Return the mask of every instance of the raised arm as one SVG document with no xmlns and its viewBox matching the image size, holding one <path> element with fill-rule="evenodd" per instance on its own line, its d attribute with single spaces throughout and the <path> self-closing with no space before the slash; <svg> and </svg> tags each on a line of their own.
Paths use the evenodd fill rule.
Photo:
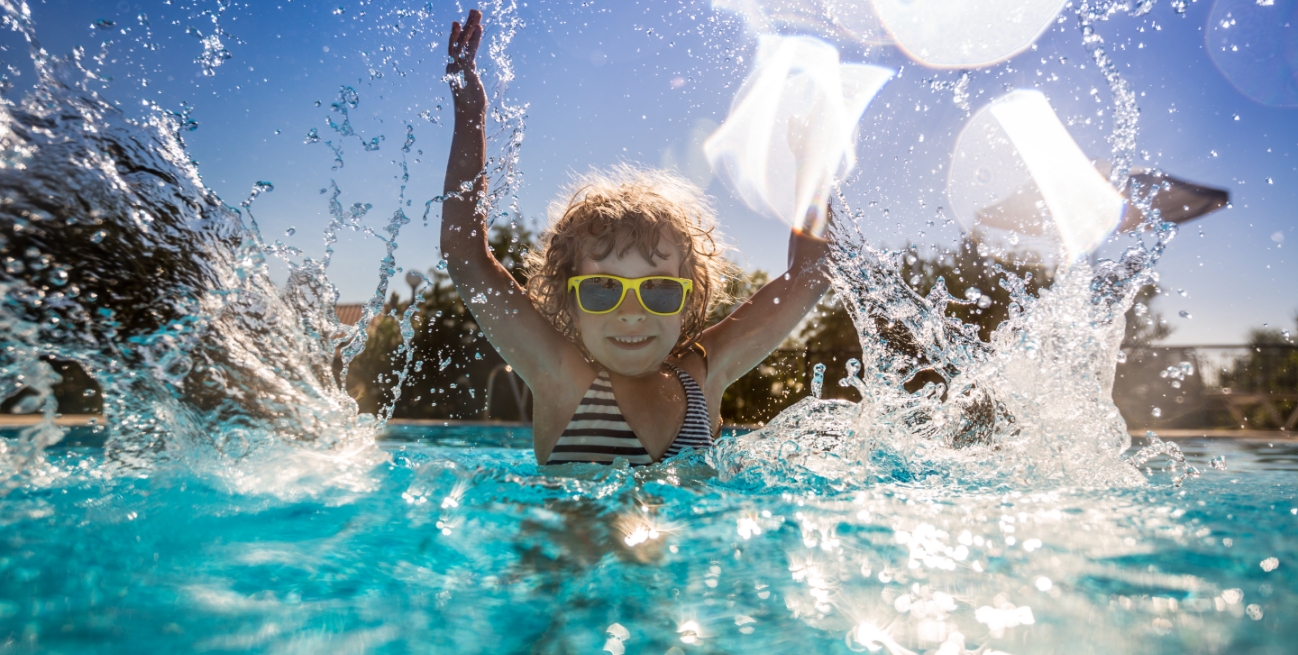
<svg viewBox="0 0 1298 655">
<path fill-rule="evenodd" d="M 476 69 L 475 56 L 483 34 L 481 11 L 471 10 L 465 23 L 453 22 L 450 36 L 447 73 L 452 76 L 451 85 L 455 114 L 455 124 L 445 181 L 441 235 L 441 248 L 453 283 L 489 340 L 502 356 L 534 390 L 550 382 L 552 377 L 565 375 L 565 367 L 582 361 L 580 352 L 539 313 L 528 299 L 525 291 L 491 253 L 488 241 L 485 117 L 487 105 L 485 91 Z"/>
<path fill-rule="evenodd" d="M 723 390 L 758 364 L 782 342 L 822 297 L 830 285 L 823 269 L 828 259 L 828 244 L 825 240 L 793 231 L 790 237 L 788 271 L 764 286 L 721 322 L 705 331 L 699 340 L 708 352 L 708 385 Z"/>
</svg>

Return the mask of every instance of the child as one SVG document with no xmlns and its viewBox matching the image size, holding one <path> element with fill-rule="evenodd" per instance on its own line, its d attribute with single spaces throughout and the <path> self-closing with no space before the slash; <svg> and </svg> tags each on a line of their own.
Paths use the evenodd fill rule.
<svg viewBox="0 0 1298 655">
<path fill-rule="evenodd" d="M 485 131 L 486 96 L 474 64 L 483 31 L 481 13 L 473 9 L 464 25 L 452 23 L 447 72 L 463 79 L 452 82 L 456 123 L 446 177 L 441 247 L 460 297 L 486 296 L 486 303 L 470 305 L 486 337 L 534 392 L 534 450 L 538 463 L 611 462 L 619 456 L 634 466 L 652 464 L 690 447 L 708 449 L 720 425 L 719 406 L 725 388 L 763 360 L 786 336 L 827 290 L 828 282 L 819 265 L 828 251 L 826 241 L 794 232 L 790 238 L 790 270 L 766 286 L 717 325 L 703 330 L 708 311 L 724 293 L 723 272 L 727 269 L 715 236 L 712 212 L 701 190 L 671 173 L 622 168 L 581 178 L 565 203 L 554 203 L 541 252 L 530 255 L 528 288 L 521 288 L 489 251 L 486 226 Z"/>
</svg>

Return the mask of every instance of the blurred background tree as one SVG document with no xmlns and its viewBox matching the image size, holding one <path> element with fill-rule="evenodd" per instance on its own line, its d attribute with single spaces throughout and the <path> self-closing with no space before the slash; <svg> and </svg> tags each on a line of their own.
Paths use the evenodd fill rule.
<svg viewBox="0 0 1298 655">
<path fill-rule="evenodd" d="M 487 408 L 488 392 L 487 384 L 494 370 L 504 367 L 504 361 L 488 343 L 445 272 L 435 267 L 426 273 L 430 283 L 419 290 L 417 310 L 410 316 L 412 358 L 393 412 L 394 418 L 471 420 L 481 418 Z M 369 326 L 370 336 L 365 350 L 352 361 L 347 378 L 347 388 L 364 412 L 374 413 L 393 402 L 394 390 L 405 360 L 400 323 L 411 301 L 402 302 L 394 291 L 382 316 Z M 492 252 L 521 285 L 525 280 L 522 267 L 522 258 L 527 249 L 534 246 L 534 234 L 523 222 L 493 227 L 488 241 Z M 521 412 L 514 402 L 508 402 L 492 407 L 492 417 L 508 420 L 528 420 L 529 408 Z M 508 378 L 498 373 L 492 381 L 497 383 L 496 393 L 507 393 Z"/>
<path fill-rule="evenodd" d="M 1298 331 L 1298 314 L 1296 314 L 1294 332 L 1270 327 L 1256 328 L 1250 331 L 1248 353 L 1238 358 L 1221 374 L 1221 386 L 1237 392 L 1291 394 L 1298 393 L 1298 350 L 1292 335 Z"/>
</svg>

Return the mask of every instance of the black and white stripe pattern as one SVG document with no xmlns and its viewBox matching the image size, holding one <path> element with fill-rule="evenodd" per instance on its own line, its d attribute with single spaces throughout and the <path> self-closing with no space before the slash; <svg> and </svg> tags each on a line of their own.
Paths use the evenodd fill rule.
<svg viewBox="0 0 1298 655">
<path fill-rule="evenodd" d="M 667 362 L 668 367 L 677 375 L 686 393 L 687 405 L 686 415 L 679 434 L 664 455 L 664 459 L 677 455 L 687 446 L 699 450 L 710 448 L 713 444 L 711 426 L 706 402 L 703 392 L 691 375 L 685 371 Z"/>
<path fill-rule="evenodd" d="M 652 464 L 653 460 L 624 418 L 617 406 L 608 372 L 601 370 L 586 393 L 551 453 L 547 464 L 582 463 L 612 463 L 615 458 L 624 457 L 632 467 Z M 706 403 L 701 389 L 690 375 L 677 367 L 666 364 L 677 376 L 686 392 L 687 406 L 686 416 L 680 432 L 663 457 L 675 456 L 687 445 L 697 449 L 704 449 L 712 446 L 711 432 Z"/>
</svg>

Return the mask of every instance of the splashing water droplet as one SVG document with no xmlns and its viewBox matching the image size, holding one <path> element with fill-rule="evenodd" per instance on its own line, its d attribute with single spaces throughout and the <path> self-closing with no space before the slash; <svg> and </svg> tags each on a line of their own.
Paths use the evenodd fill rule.
<svg viewBox="0 0 1298 655">
<path fill-rule="evenodd" d="M 1212 469 L 1224 471 L 1227 470 L 1227 463 L 1224 455 L 1211 459 L 1209 465 Z"/>
<path fill-rule="evenodd" d="M 1157 407 L 1152 407 L 1151 412 L 1151 416 L 1155 418 L 1161 418 L 1162 414 L 1161 408 Z"/>
<path fill-rule="evenodd" d="M 811 395 L 819 400 L 822 396 L 824 375 L 826 370 L 825 364 L 821 363 L 817 363 L 813 368 L 813 376 L 811 384 Z"/>
<path fill-rule="evenodd" d="M 1192 318 L 1192 316 L 1187 310 L 1182 310 L 1177 313 L 1180 317 L 1187 320 Z"/>
</svg>

